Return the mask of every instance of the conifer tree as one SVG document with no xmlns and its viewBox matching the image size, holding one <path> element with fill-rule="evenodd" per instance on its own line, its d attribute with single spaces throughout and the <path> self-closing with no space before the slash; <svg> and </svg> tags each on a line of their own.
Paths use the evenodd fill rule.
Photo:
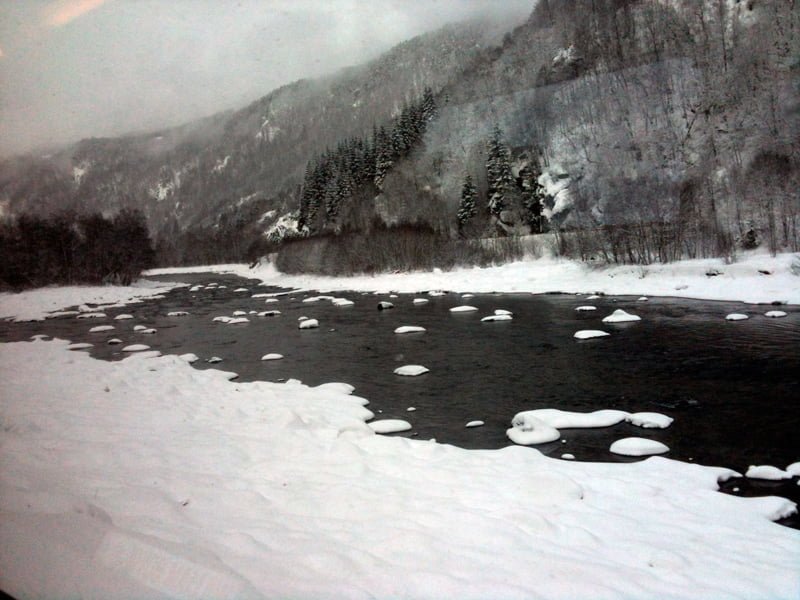
<svg viewBox="0 0 800 600">
<path fill-rule="evenodd" d="M 523 186 L 522 203 L 525 214 L 526 223 L 530 226 L 532 233 L 541 233 L 544 228 L 543 217 L 542 213 L 544 206 L 544 201 L 546 194 L 544 187 L 538 181 L 541 171 L 535 159 L 526 170 L 527 172 L 523 180 Z"/>
<path fill-rule="evenodd" d="M 510 165 L 510 151 L 502 140 L 502 132 L 497 125 L 488 143 L 487 154 L 488 208 L 491 215 L 498 216 L 507 207 L 509 200 L 509 195 L 513 188 L 514 181 Z"/>
<path fill-rule="evenodd" d="M 462 188 L 461 199 L 457 214 L 458 227 L 460 232 L 469 221 L 474 218 L 477 213 L 476 198 L 477 200 L 477 191 L 470 174 L 466 174 Z"/>
</svg>

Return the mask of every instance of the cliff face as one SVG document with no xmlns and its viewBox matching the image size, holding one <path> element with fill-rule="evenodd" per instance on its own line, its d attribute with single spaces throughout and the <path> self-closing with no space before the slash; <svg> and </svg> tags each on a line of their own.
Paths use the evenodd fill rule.
<svg viewBox="0 0 800 600">
<path fill-rule="evenodd" d="M 86 140 L 48 157 L 23 157 L 0 163 L 0 205 L 4 213 L 49 212 L 66 208 L 110 212 L 126 206 L 143 209 L 155 234 L 169 238 L 185 231 L 227 229 L 252 236 L 291 228 L 307 163 L 316 155 L 353 136 L 369 137 L 373 124 L 386 124 L 429 85 L 437 96 L 438 114 L 412 152 L 391 167 L 380 192 L 353 196 L 386 223 L 425 221 L 439 228 L 453 228 L 465 174 L 476 182 L 478 207 L 486 206 L 492 182 L 487 179 L 487 142 L 496 128 L 501 131 L 517 186 L 510 194 L 518 199 L 524 195 L 523 176 L 533 166 L 546 193 L 545 214 L 553 224 L 572 227 L 620 223 L 678 221 L 689 226 L 740 235 L 750 227 L 786 228 L 789 236 L 800 214 L 795 193 L 798 181 L 800 13 L 797 3 L 724 0 L 608 0 L 540 0 L 527 20 L 510 24 L 474 23 L 456 25 L 404 42 L 376 60 L 320 80 L 302 80 L 277 90 L 241 110 L 148 135 Z M 513 231 L 516 217 L 510 211 L 506 225 Z"/>
</svg>

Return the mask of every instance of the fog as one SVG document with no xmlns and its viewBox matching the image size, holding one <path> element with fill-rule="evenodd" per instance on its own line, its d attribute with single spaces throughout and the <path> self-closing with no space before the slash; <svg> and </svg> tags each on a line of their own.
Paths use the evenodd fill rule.
<svg viewBox="0 0 800 600">
<path fill-rule="evenodd" d="M 61 0 L 44 2 L 0 2 L 0 156 L 44 149 L 85 137 L 114 135 L 175 125 L 228 108 L 237 108 L 295 79 L 324 75 L 345 66 L 364 62 L 406 39 L 451 22 L 502 12 L 521 15 L 531 10 L 535 0 Z"/>
</svg>

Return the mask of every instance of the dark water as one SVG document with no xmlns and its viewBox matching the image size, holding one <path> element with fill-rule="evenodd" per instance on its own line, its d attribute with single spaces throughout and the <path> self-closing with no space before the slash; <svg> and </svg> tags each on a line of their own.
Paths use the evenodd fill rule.
<svg viewBox="0 0 800 600">
<path fill-rule="evenodd" d="M 308 293 L 290 294 L 271 304 L 250 297 L 252 293 L 276 291 L 238 278 L 205 274 L 179 276 L 179 280 L 194 283 L 216 281 L 228 288 L 191 293 L 188 288 L 172 291 L 167 298 L 104 311 L 111 317 L 122 312 L 134 314 L 134 320 L 56 318 L 40 323 L 0 324 L 0 341 L 23 339 L 37 333 L 95 344 L 90 353 L 100 359 L 124 359 L 120 346 L 108 346 L 105 340 L 116 336 L 128 343 L 145 343 L 165 353 L 193 352 L 205 360 L 214 355 L 224 358 L 217 366 L 198 361 L 196 368 L 219 368 L 239 373 L 241 381 L 299 379 L 311 385 L 332 381 L 350 382 L 379 418 L 405 418 L 414 429 L 401 435 L 430 438 L 468 448 L 498 448 L 510 444 L 505 432 L 515 412 L 538 408 L 588 411 L 607 408 L 662 412 L 676 419 L 666 430 L 643 429 L 624 423 L 609 428 L 562 430 L 562 441 L 535 446 L 555 458 L 568 451 L 579 460 L 625 461 L 636 460 L 611 454 L 607 449 L 614 440 L 631 435 L 659 440 L 671 447 L 667 457 L 745 471 L 750 464 L 772 464 L 782 468 L 800 459 L 800 413 L 795 406 L 800 394 L 800 312 L 794 307 L 782 307 L 790 315 L 779 320 L 762 317 L 772 307 L 663 298 L 638 303 L 635 297 L 606 297 L 588 302 L 573 295 L 479 295 L 463 301 L 458 293 L 430 299 L 428 304 L 414 307 L 411 294 L 394 298 L 356 293 L 335 294 L 356 301 L 355 307 L 333 307 L 329 302 L 301 303 Z M 800 502 L 800 487 L 795 482 L 756 482 L 736 479 L 724 488 L 745 495 L 777 494 Z M 249 315 L 250 324 L 232 325 L 212 322 L 213 316 L 231 315 L 234 310 L 274 310 L 283 313 L 274 318 Z M 642 316 L 642 322 L 604 325 L 600 319 L 619 307 Z M 420 377 L 397 377 L 392 370 L 404 364 L 423 364 L 432 371 Z M 612 333 L 610 337 L 579 342 L 571 337 L 578 329 L 603 329 Z M 479 319 L 498 308 L 512 310 L 514 321 L 482 324 Z M 297 318 L 302 315 L 320 320 L 320 329 L 299 330 Z M 392 333 L 399 325 L 422 325 L 426 333 L 399 335 Z M 466 303 L 480 308 L 477 313 L 451 314 L 448 308 Z M 91 326 L 110 323 L 117 327 L 112 333 L 88 334 Z M 752 315 L 749 321 L 727 322 L 723 317 L 733 311 Z M 132 333 L 136 323 L 159 329 L 155 336 Z M 272 351 L 285 355 L 284 360 L 263 362 L 259 357 Z M 378 300 L 394 302 L 393 310 L 377 311 Z M 597 305 L 597 312 L 575 312 L 576 305 Z M 165 317 L 172 310 L 189 310 L 188 317 Z M 466 429 L 469 420 L 484 420 L 486 426 Z M 248 287 L 251 293 L 234 293 L 239 286 Z M 797 517 L 784 521 L 797 528 Z"/>
</svg>

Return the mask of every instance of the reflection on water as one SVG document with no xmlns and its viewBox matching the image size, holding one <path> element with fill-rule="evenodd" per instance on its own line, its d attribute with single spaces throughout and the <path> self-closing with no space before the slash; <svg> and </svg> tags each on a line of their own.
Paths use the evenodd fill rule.
<svg viewBox="0 0 800 600">
<path fill-rule="evenodd" d="M 355 306 L 337 308 L 326 301 L 302 303 L 309 294 L 283 295 L 277 303 L 251 298 L 252 293 L 275 291 L 237 278 L 207 275 L 180 275 L 188 283 L 216 281 L 227 288 L 190 292 L 189 287 L 173 291 L 167 298 L 105 311 L 111 317 L 124 311 L 137 317 L 131 321 L 52 319 L 42 323 L 0 324 L 0 339 L 7 341 L 44 333 L 78 342 L 93 341 L 92 355 L 105 359 L 122 359 L 121 346 L 108 346 L 105 340 L 116 336 L 126 343 L 145 343 L 165 353 L 195 352 L 203 360 L 215 355 L 225 359 L 218 365 L 195 363 L 196 368 L 218 368 L 238 372 L 242 381 L 298 379 L 310 385 L 331 381 L 350 382 L 380 418 L 402 418 L 411 422 L 414 430 L 401 435 L 431 438 L 469 448 L 496 448 L 510 444 L 504 433 L 516 411 L 549 407 L 586 412 L 603 408 L 664 412 L 676 420 L 667 430 L 645 430 L 625 423 L 605 429 L 563 430 L 562 440 L 536 447 L 555 458 L 568 451 L 579 460 L 634 461 L 608 453 L 608 447 L 616 439 L 633 435 L 656 439 L 671 447 L 668 457 L 743 470 L 750 464 L 771 464 L 781 467 L 800 459 L 800 447 L 796 440 L 800 419 L 793 403 L 800 395 L 800 313 L 789 307 L 786 319 L 763 318 L 768 307 L 728 303 L 655 298 L 639 303 L 635 297 L 605 297 L 590 302 L 572 295 L 478 295 L 465 301 L 457 293 L 433 298 L 426 305 L 412 305 L 413 294 L 392 298 L 395 309 L 379 311 L 376 303 L 389 297 L 357 293 L 336 294 L 355 300 Z M 232 326 L 212 321 L 212 317 L 237 311 L 281 310 L 275 318 L 249 315 L 250 323 Z M 618 307 L 643 317 L 641 322 L 605 326 L 600 320 Z M 412 378 L 396 377 L 392 371 L 402 364 L 421 364 L 431 369 L 429 374 Z M 480 323 L 480 318 L 500 307 L 514 312 L 513 322 Z M 612 336 L 578 343 L 572 336 L 579 329 L 605 329 Z M 800 500 L 798 485 L 791 483 L 763 485 L 770 491 Z M 296 327 L 300 315 L 318 319 L 321 328 L 301 331 Z M 399 335 L 392 333 L 400 324 L 425 326 L 426 333 Z M 448 309 L 464 302 L 480 308 L 478 312 L 453 314 Z M 89 335 L 89 328 L 102 322 L 116 325 L 113 331 Z M 752 315 L 749 321 L 727 322 L 723 317 L 733 311 Z M 158 329 L 156 335 L 133 334 L 132 327 L 141 324 Z M 274 352 L 284 355 L 284 360 L 261 362 L 261 355 Z M 576 305 L 596 304 L 597 312 L 575 312 Z M 189 310 L 189 317 L 166 317 L 168 311 Z M 484 427 L 464 428 L 470 420 L 484 420 Z M 233 292 L 240 286 L 249 287 L 250 293 Z M 752 484 L 736 486 L 751 493 Z"/>
</svg>

